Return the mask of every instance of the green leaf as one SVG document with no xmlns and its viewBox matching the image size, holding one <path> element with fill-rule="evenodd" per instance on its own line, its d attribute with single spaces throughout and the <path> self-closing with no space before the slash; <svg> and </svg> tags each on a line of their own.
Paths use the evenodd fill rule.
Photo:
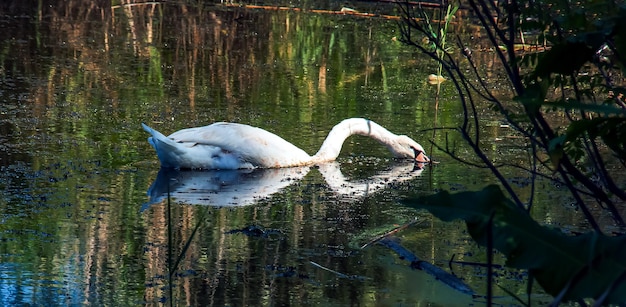
<svg viewBox="0 0 626 307">
<path fill-rule="evenodd" d="M 574 300 L 586 298 L 598 298 L 604 291 L 609 291 L 605 303 L 621 303 L 626 301 L 626 284 L 622 283 L 613 284 L 626 270 L 625 260 L 626 246 L 626 236 L 610 237 L 595 233 L 590 233 L 578 236 L 567 236 L 560 232 L 540 225 L 529 216 L 524 210 L 519 208 L 506 198 L 498 186 L 492 185 L 480 191 L 451 194 L 445 191 L 428 197 L 404 200 L 403 203 L 409 206 L 426 209 L 441 220 L 448 221 L 459 219 L 465 220 L 470 235 L 478 244 L 487 245 L 489 220 L 493 214 L 493 246 L 507 257 L 507 265 L 514 268 L 527 269 L 548 294 L 555 296 L 565 289 L 564 300 Z"/>
<path fill-rule="evenodd" d="M 539 112 L 547 94 L 547 92 L 550 86 L 550 82 L 548 78 L 541 80 L 533 81 L 526 85 L 526 89 L 522 95 L 516 97 L 515 100 L 523 104 L 526 109 L 529 116 L 534 116 Z"/>
<path fill-rule="evenodd" d="M 572 122 L 569 126 L 566 135 L 567 141 L 572 142 L 586 133 L 588 133 L 591 139 L 599 137 L 618 157 L 626 157 L 626 118 L 602 118 L 585 119 Z"/>
<path fill-rule="evenodd" d="M 591 61 L 595 51 L 583 43 L 565 41 L 554 46 L 542 56 L 540 58 L 534 73 L 537 77 L 544 78 L 553 73 L 568 75 L 578 70 L 587 62 Z"/>
<path fill-rule="evenodd" d="M 566 140 L 566 136 L 562 134 L 562 136 L 555 137 L 555 138 L 549 141 L 548 148 L 548 154 L 554 169 L 557 169 L 559 165 L 564 153 L 563 148 L 564 145 Z"/>
</svg>

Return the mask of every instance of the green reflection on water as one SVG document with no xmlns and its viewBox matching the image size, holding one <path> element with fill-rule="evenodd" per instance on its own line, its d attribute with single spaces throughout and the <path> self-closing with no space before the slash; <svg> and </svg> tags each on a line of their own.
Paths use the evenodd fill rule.
<svg viewBox="0 0 626 307">
<path fill-rule="evenodd" d="M 199 207 L 174 203 L 171 215 L 174 247 L 167 244 L 167 210 L 162 202 L 141 213 L 139 209 L 148 199 L 145 194 L 160 166 L 138 123 L 147 122 L 165 133 L 218 121 L 237 121 L 269 129 L 313 154 L 333 125 L 346 117 L 368 117 L 395 132 L 406 133 L 425 145 L 432 135 L 421 131 L 434 126 L 434 89 L 425 82 L 435 65 L 393 39 L 398 33 L 395 22 L 382 19 L 299 13 L 158 4 L 140 5 L 127 9 L 72 4 L 39 7 L 39 11 L 2 15 L 10 30 L 2 33 L 2 82 L 0 86 L 5 101 L 0 105 L 0 164 L 8 176 L 0 179 L 2 218 L 0 263 L 4 266 L 0 292 L 17 304 L 72 305 L 76 304 L 117 305 L 156 304 L 173 300 L 178 305 L 378 304 L 451 304 L 450 295 L 464 305 L 470 298 L 455 294 L 429 277 L 411 270 L 380 247 L 358 250 L 353 239 L 371 229 L 389 229 L 417 217 L 426 221 L 401 236 L 423 258 L 441 265 L 454 254 L 477 261 L 483 260 L 462 229 L 399 206 L 395 200 L 409 192 L 429 193 L 437 190 L 475 188 L 490 180 L 485 171 L 468 169 L 433 151 L 432 155 L 442 163 L 409 183 L 364 198 L 342 199 L 335 197 L 317 170 L 270 198 L 250 206 L 234 208 L 210 208 L 205 220 L 199 220 Z M 362 180 L 391 164 L 387 151 L 370 140 L 355 137 L 348 140 L 340 160 L 344 174 L 355 180 Z M 437 126 L 456 127 L 461 112 L 451 86 L 443 86 Z M 197 224 L 202 223 L 174 277 L 173 299 L 168 297 L 167 251 L 180 252 Z M 254 224 L 281 230 L 283 237 L 268 240 L 224 233 Z M 310 265 L 309 260 L 343 273 L 369 277 L 365 282 L 346 281 Z M 484 294 L 482 274 L 467 268 L 461 275 L 479 292 Z M 515 278 L 501 280 L 505 286 L 525 290 Z M 410 291 L 415 283 L 430 294 Z M 448 140 L 462 144 L 456 135 L 450 134 Z M 433 138 L 440 143 L 447 137 L 442 134 Z M 502 130 L 486 131 L 495 137 Z M 460 144 L 457 149 L 472 154 Z"/>
</svg>

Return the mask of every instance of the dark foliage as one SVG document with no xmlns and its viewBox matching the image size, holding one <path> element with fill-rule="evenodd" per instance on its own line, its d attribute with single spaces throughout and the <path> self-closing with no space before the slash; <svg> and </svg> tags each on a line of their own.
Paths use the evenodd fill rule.
<svg viewBox="0 0 626 307">
<path fill-rule="evenodd" d="M 612 237 L 603 234 L 608 229 L 624 229 L 626 225 L 623 215 L 626 203 L 624 172 L 626 165 L 626 111 L 624 78 L 626 64 L 626 4 L 616 1 L 516 1 L 498 2 L 482 0 L 468 0 L 460 6 L 467 8 L 481 26 L 509 82 L 510 98 L 505 100 L 494 94 L 472 57 L 471 46 L 460 36 L 456 37 L 457 48 L 453 51 L 445 50 L 429 24 L 418 18 L 426 14 L 423 9 L 406 3 L 401 6 L 404 20 L 400 23 L 403 42 L 420 50 L 441 65 L 458 93 L 464 112 L 463 120 L 455 129 L 467 142 L 480 162 L 456 155 L 452 144 L 435 144 L 438 148 L 469 165 L 488 168 L 499 181 L 506 195 L 497 187 L 453 195 L 443 192 L 431 197 L 408 200 L 409 205 L 427 209 L 440 218 L 446 220 L 460 218 L 466 221 L 470 233 L 478 243 L 503 251 L 510 266 L 527 269 L 547 292 L 555 296 L 554 304 L 567 300 L 595 299 L 597 304 L 624 302 L 626 266 L 620 257 L 625 236 L 618 232 Z M 567 188 L 591 228 L 589 233 L 574 238 L 541 226 L 527 214 L 532 207 L 538 177 Z M 478 104 L 486 102 L 525 140 L 528 163 L 521 165 L 494 163 L 482 148 Z M 530 199 L 523 200 L 501 172 L 505 166 L 527 170 L 531 189 Z M 423 45 L 424 38 L 436 45 L 436 51 Z M 613 223 L 599 223 L 600 216 L 612 217 Z"/>
<path fill-rule="evenodd" d="M 537 177 L 547 178 L 567 187 L 594 231 L 602 231 L 593 212 L 608 212 L 618 226 L 626 226 L 621 210 L 626 200 L 622 175 L 626 162 L 626 105 L 624 101 L 624 63 L 626 28 L 619 20 L 626 20 L 626 5 L 609 2 L 598 4 L 593 1 L 585 1 L 572 4 L 566 1 L 550 2 L 511 2 L 507 5 L 497 6 L 494 2 L 479 0 L 468 0 L 468 7 L 482 26 L 510 82 L 511 99 L 506 101 L 494 95 L 471 56 L 471 48 L 458 36 L 456 52 L 443 50 L 443 57 L 421 43 L 425 37 L 439 46 L 431 28 L 417 17 L 425 15 L 419 8 L 406 4 L 402 6 L 404 20 L 401 24 L 403 42 L 419 49 L 441 64 L 456 88 L 465 111 L 464 118 L 457 130 L 470 145 L 484 166 L 491 170 L 518 207 L 530 210 L 533 199 L 523 201 L 501 174 L 501 167 L 514 167 L 527 169 L 534 189 Z M 479 119 L 476 104 L 486 100 L 528 143 L 529 167 L 521 165 L 495 165 L 480 146 Z M 519 52 L 519 40 L 531 38 L 543 44 L 541 48 L 545 52 Z M 437 144 L 441 149 L 455 156 L 448 144 Z M 552 120 L 553 113 L 565 118 L 566 122 Z M 608 163 L 619 164 L 619 168 L 608 168 Z M 592 181 L 591 175 L 599 179 Z"/>
</svg>

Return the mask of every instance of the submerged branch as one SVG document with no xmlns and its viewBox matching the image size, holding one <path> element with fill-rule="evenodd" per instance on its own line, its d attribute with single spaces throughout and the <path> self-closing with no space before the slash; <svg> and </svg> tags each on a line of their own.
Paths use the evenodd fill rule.
<svg viewBox="0 0 626 307">
<path fill-rule="evenodd" d="M 397 253 L 400 258 L 410 262 L 410 267 L 414 269 L 422 270 L 448 286 L 464 294 L 475 295 L 474 291 L 466 284 L 461 279 L 426 261 L 422 260 L 404 247 L 393 238 L 386 237 L 377 243 L 388 248 Z"/>
</svg>

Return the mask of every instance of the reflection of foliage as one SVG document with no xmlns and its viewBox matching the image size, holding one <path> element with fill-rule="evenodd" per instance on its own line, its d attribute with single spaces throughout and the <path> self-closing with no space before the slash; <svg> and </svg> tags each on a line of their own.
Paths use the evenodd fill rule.
<svg viewBox="0 0 626 307">
<path fill-rule="evenodd" d="M 480 162 L 455 154 L 448 144 L 440 148 L 459 160 L 475 166 L 484 165 L 496 176 L 516 207 L 527 212 L 532 208 L 538 178 L 545 178 L 567 188 L 590 226 L 598 234 L 612 226 L 598 221 L 608 216 L 620 227 L 626 226 L 622 215 L 626 198 L 623 182 L 623 172 L 626 165 L 626 105 L 623 98 L 626 89 L 622 86 L 626 60 L 626 28 L 623 21 L 626 16 L 626 6 L 609 1 L 585 1 L 574 4 L 568 1 L 515 1 L 499 6 L 495 1 L 469 0 L 467 4 L 482 26 L 497 57 L 510 82 L 514 102 L 505 101 L 491 89 L 488 78 L 483 78 L 482 71 L 474 61 L 471 49 L 461 37 L 457 37 L 458 47 L 462 54 L 445 51 L 444 57 L 420 44 L 423 36 L 435 41 L 428 25 L 413 17 L 423 15 L 407 4 L 401 6 L 404 16 L 402 30 L 404 42 L 419 49 L 441 64 L 453 81 L 465 112 L 458 131 L 473 149 Z M 482 146 L 479 112 L 476 105 L 482 99 L 492 104 L 493 108 L 529 145 L 524 151 L 528 153 L 528 163 L 521 165 L 511 163 L 497 164 Z M 507 166 L 528 171 L 531 193 L 530 198 L 525 202 L 502 173 Z M 519 41 L 525 42 L 529 35 L 542 45 L 521 53 Z M 593 240 L 578 240 L 578 250 L 593 251 Z M 610 298 L 615 289 L 614 285 L 602 283 Z M 513 234 L 494 232 L 494 236 L 503 235 L 513 240 Z M 576 287 L 576 283 L 592 275 L 586 275 L 570 282 Z M 596 291 L 584 294 L 603 300 Z M 571 268 L 568 276 L 574 276 L 575 269 Z M 555 295 L 561 289 L 549 289 Z M 554 283 L 564 287 L 562 282 Z M 485 197 L 494 196 L 477 194 Z"/>
<path fill-rule="evenodd" d="M 19 279 L 17 293 L 31 293 L 34 300 L 52 293 L 60 304 L 132 305 L 138 302 L 156 303 L 167 290 L 164 278 L 167 243 L 165 206 L 155 206 L 150 212 L 139 214 L 139 204 L 145 201 L 145 192 L 158 167 L 138 123 L 144 120 L 165 121 L 168 130 L 220 120 L 235 120 L 267 127 L 295 138 L 298 143 L 317 150 L 322 141 L 300 131 L 319 130 L 322 138 L 339 118 L 360 115 L 385 117 L 387 122 L 404 127 L 419 115 L 406 100 L 390 101 L 386 114 L 378 115 L 379 96 L 363 94 L 361 89 L 383 82 L 377 69 L 384 61 L 391 80 L 389 88 L 414 86 L 404 79 L 416 68 L 406 68 L 407 55 L 397 56 L 403 45 L 391 43 L 390 31 L 370 31 L 382 28 L 390 30 L 396 25 L 376 19 L 366 21 L 370 29 L 351 17 L 285 13 L 267 14 L 250 10 L 210 8 L 197 4 L 151 2 L 123 7 L 118 2 L 73 0 L 60 2 L 43 0 L 38 8 L 27 1 L 8 1 L 0 3 L 3 25 L 12 30 L 0 32 L 1 90 L 6 100 L 0 107 L 3 134 L 0 143 L 12 146 L 7 156 L 3 151 L 0 163 L 12 166 L 1 169 L 14 177 L 0 179 L 0 185 L 13 187 L 3 192 L 18 196 L 0 204 L 3 211 L 3 261 L 23 266 L 10 272 Z M 366 252 L 362 258 L 341 256 L 349 235 L 392 218 L 372 199 L 362 204 L 329 206 L 320 182 L 298 186 L 270 204 L 225 210 L 209 210 L 206 222 L 201 220 L 202 210 L 192 206 L 176 206 L 172 211 L 174 252 L 183 251 L 197 224 L 201 225 L 175 275 L 174 297 L 191 305 L 235 305 L 292 302 L 303 297 L 324 297 L 325 288 L 295 279 L 279 279 L 262 265 L 299 265 L 298 257 L 308 257 L 337 270 L 375 261 L 379 254 Z M 225 230 L 246 226 L 251 220 L 288 230 L 289 240 L 259 242 L 237 235 L 224 235 Z M 381 285 L 404 285 L 406 281 L 373 265 L 364 268 Z M 365 286 L 344 285 L 332 286 L 333 297 L 348 301 Z M 327 60 L 327 89 L 335 101 L 325 101 L 318 89 L 320 65 Z M 401 110 L 416 113 L 404 121 L 388 120 Z M 359 294 L 364 302 L 380 299 Z M 314 271 L 306 267 L 297 269 L 307 275 Z M 11 4 L 24 10 L 7 12 Z M 353 167 L 363 170 L 360 162 Z"/>
</svg>

